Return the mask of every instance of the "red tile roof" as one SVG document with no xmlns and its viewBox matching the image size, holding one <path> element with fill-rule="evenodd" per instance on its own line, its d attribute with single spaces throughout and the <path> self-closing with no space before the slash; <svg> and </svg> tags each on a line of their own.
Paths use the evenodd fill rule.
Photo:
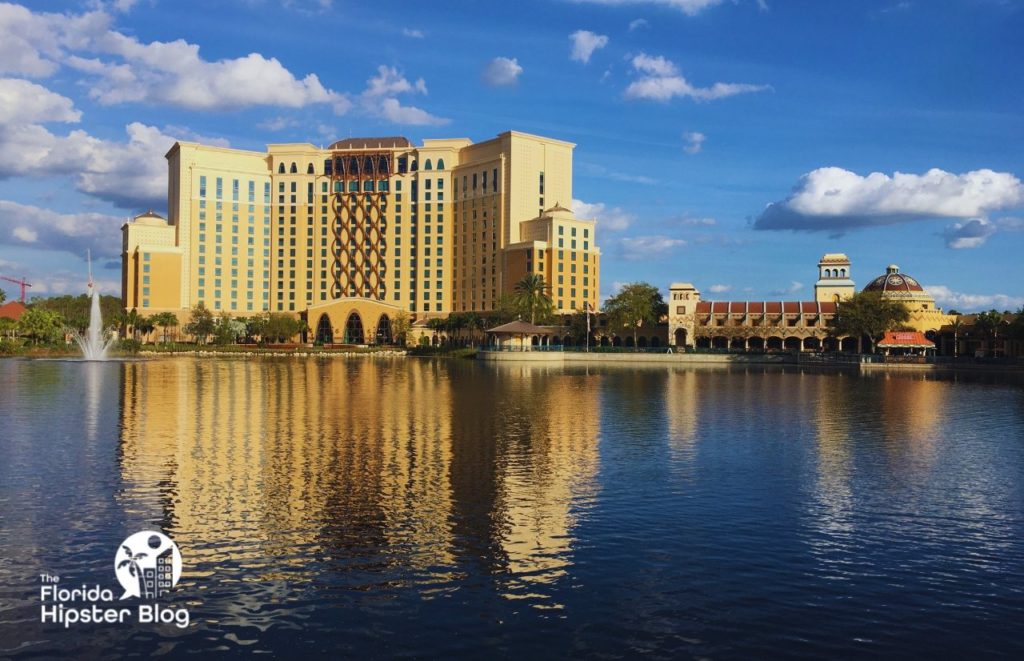
<svg viewBox="0 0 1024 661">
<path fill-rule="evenodd" d="M 760 315 L 765 313 L 772 314 L 778 314 L 784 312 L 788 314 L 818 314 L 819 310 L 824 314 L 834 314 L 836 310 L 836 304 L 832 302 L 801 301 L 701 301 L 697 304 L 696 312 L 700 314 L 727 314 L 745 314 Z"/>
<path fill-rule="evenodd" d="M 11 301 L 3 305 L 0 305 L 0 318 L 7 318 L 18 321 L 24 313 L 26 309 L 24 305 L 19 301 Z"/>
</svg>

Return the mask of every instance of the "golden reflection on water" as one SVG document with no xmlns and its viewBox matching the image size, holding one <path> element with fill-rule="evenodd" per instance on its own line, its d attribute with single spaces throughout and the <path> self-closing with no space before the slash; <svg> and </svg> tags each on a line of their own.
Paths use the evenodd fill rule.
<svg viewBox="0 0 1024 661">
<path fill-rule="evenodd" d="M 599 378 L 523 366 L 467 371 L 456 389 L 451 368 L 434 361 L 400 360 L 254 361 L 171 359 L 126 364 L 123 371 L 121 437 L 122 504 L 128 517 L 144 522 L 158 518 L 189 558 L 185 576 L 201 580 L 216 571 L 224 581 L 279 581 L 301 579 L 314 557 L 340 572 L 372 572 L 391 567 L 427 592 L 444 588 L 447 580 L 465 573 L 464 562 L 486 567 L 503 597 L 531 599 L 536 607 L 556 607 L 542 588 L 563 577 L 571 566 L 577 511 L 594 496 L 598 468 Z"/>
</svg>

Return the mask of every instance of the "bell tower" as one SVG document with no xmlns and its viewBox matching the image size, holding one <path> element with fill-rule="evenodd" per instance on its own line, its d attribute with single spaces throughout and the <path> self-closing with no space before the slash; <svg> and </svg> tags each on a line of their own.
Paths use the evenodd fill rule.
<svg viewBox="0 0 1024 661">
<path fill-rule="evenodd" d="M 836 302 L 851 297 L 855 292 L 855 285 L 852 279 L 851 263 L 847 255 L 840 253 L 825 254 L 819 261 L 819 277 L 815 285 L 815 300 L 819 302 Z"/>
</svg>

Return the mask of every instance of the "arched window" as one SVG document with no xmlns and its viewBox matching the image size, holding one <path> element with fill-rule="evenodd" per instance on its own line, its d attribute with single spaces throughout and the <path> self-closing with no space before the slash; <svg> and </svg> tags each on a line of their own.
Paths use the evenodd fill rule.
<svg viewBox="0 0 1024 661">
<path fill-rule="evenodd" d="M 291 165 L 290 169 L 290 173 L 295 174 L 297 173 L 297 166 L 295 162 L 292 162 Z"/>
<path fill-rule="evenodd" d="M 329 175 L 333 175 L 333 163 L 332 159 L 325 159 L 324 164 L 324 174 Z"/>
<path fill-rule="evenodd" d="M 426 159 L 424 167 L 424 170 L 431 170 L 433 169 L 431 159 Z"/>
<path fill-rule="evenodd" d="M 438 159 L 437 168 L 439 170 L 444 170 L 445 168 L 443 159 Z"/>
<path fill-rule="evenodd" d="M 307 174 L 314 174 L 314 167 L 312 163 L 309 163 L 307 169 Z"/>
<path fill-rule="evenodd" d="M 391 333 L 391 326 L 389 317 L 385 314 L 382 314 L 378 321 L 376 333 L 376 343 L 382 345 L 389 345 L 393 343 Z"/>
<path fill-rule="evenodd" d="M 282 161 L 279 166 L 278 173 L 281 174 L 285 174 L 286 172 L 285 164 Z"/>
<path fill-rule="evenodd" d="M 361 318 L 358 312 L 353 311 L 349 316 L 346 322 L 344 340 L 345 344 L 365 344 L 363 329 Z"/>
<path fill-rule="evenodd" d="M 413 159 L 411 164 L 410 171 L 417 171 L 418 169 L 418 161 L 415 159 Z"/>
<path fill-rule="evenodd" d="M 333 331 L 330 320 L 327 314 L 322 314 L 319 319 L 316 331 L 316 343 L 329 344 L 333 343 Z"/>
<path fill-rule="evenodd" d="M 844 268 L 845 269 L 841 269 L 841 276 L 845 278 L 846 276 L 846 269 Z"/>
</svg>

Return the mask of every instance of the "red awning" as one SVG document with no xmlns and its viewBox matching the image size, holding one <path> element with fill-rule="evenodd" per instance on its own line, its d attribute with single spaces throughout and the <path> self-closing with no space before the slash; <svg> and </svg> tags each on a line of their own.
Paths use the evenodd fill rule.
<svg viewBox="0 0 1024 661">
<path fill-rule="evenodd" d="M 884 338 L 876 345 L 880 348 L 912 348 L 935 349 L 935 344 L 926 338 L 921 332 L 895 331 L 890 331 L 885 333 Z"/>
</svg>

